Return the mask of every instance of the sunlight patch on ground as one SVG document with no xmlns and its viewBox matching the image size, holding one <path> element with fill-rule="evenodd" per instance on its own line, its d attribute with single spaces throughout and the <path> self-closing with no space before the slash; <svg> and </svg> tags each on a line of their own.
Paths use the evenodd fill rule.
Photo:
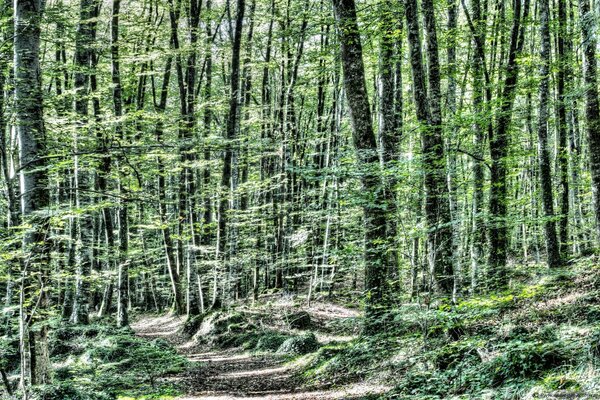
<svg viewBox="0 0 600 400">
<path fill-rule="evenodd" d="M 307 391 L 289 393 L 263 393 L 254 395 L 250 394 L 239 396 L 227 394 L 216 394 L 212 393 L 200 394 L 192 396 L 186 396 L 177 398 L 177 400 L 254 400 L 258 399 L 273 400 L 327 400 L 350 399 L 358 399 L 369 394 L 382 394 L 391 388 L 380 385 L 370 385 L 362 383 L 357 384 L 333 390 Z"/>
<path fill-rule="evenodd" d="M 180 328 L 183 322 L 181 318 L 169 314 L 158 317 L 145 317 L 138 320 L 131 324 L 131 328 L 140 336 L 150 335 L 154 337 L 157 336 L 166 337 L 175 335 Z"/>
<path fill-rule="evenodd" d="M 223 379 L 239 378 L 243 377 L 266 376 L 275 375 L 289 371 L 289 368 L 285 366 L 278 366 L 280 367 L 263 368 L 265 369 L 242 371 L 237 371 L 223 374 L 219 377 Z"/>
<path fill-rule="evenodd" d="M 191 361 L 198 362 L 231 362 L 238 361 L 247 360 L 251 359 L 251 356 L 247 354 L 231 354 L 209 353 L 201 353 L 199 354 L 189 354 L 188 357 Z"/>
<path fill-rule="evenodd" d="M 337 335 L 325 333 L 317 332 L 315 332 L 315 335 L 318 341 L 323 344 L 328 344 L 332 342 L 347 342 L 351 341 L 356 338 L 356 336 L 348 335 Z"/>
<path fill-rule="evenodd" d="M 360 316 L 361 312 L 358 310 L 345 307 L 338 305 L 326 303 L 316 303 L 306 309 L 309 313 L 314 314 L 321 317 L 329 319 L 346 318 L 355 318 Z"/>
</svg>

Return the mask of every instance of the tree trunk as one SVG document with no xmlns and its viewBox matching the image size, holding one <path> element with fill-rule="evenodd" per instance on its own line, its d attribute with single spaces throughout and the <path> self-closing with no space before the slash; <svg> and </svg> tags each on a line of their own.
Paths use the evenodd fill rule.
<svg viewBox="0 0 600 400">
<path fill-rule="evenodd" d="M 227 241 L 227 227 L 230 198 L 235 182 L 232 183 L 233 175 L 235 146 L 234 142 L 238 135 L 240 119 L 239 118 L 240 114 L 239 110 L 240 100 L 240 55 L 242 36 L 243 22 L 245 7 L 245 0 L 237 0 L 237 11 L 234 36 L 233 38 L 231 68 L 230 79 L 230 89 L 229 108 L 226 129 L 226 138 L 227 142 L 225 152 L 221 185 L 221 196 L 219 210 L 219 228 L 220 246 L 219 253 L 223 262 L 226 260 L 225 253 L 225 248 Z M 237 275 L 237 271 L 233 271 L 231 275 L 235 278 Z M 236 254 L 229 254 L 229 258 L 233 258 Z"/>
<path fill-rule="evenodd" d="M 430 92 L 428 97 L 425 81 L 425 74 L 423 66 L 417 4 L 416 0 L 406 0 L 405 5 L 413 80 L 413 92 L 418 120 L 421 125 L 421 138 L 422 142 L 425 192 L 425 214 L 428 231 L 428 258 L 433 289 L 443 296 L 449 296 L 453 293 L 454 280 L 452 268 L 452 232 L 448 199 L 448 187 L 446 183 L 446 173 L 442 133 L 440 74 L 434 10 L 431 0 L 425 0 L 422 4 L 427 33 L 428 73 Z"/>
<path fill-rule="evenodd" d="M 344 85 L 349 108 L 353 134 L 352 138 L 362 173 L 360 178 L 363 189 L 369 196 L 363 205 L 365 238 L 365 284 L 367 304 L 366 311 L 365 332 L 369 334 L 376 332 L 380 322 L 380 315 L 383 310 L 386 294 L 386 281 L 388 269 L 386 263 L 386 223 L 385 200 L 379 168 L 376 138 L 372 127 L 371 112 L 367 93 L 362 53 L 362 46 L 357 21 L 356 9 L 354 0 L 334 0 L 333 5 L 338 25 L 342 64 L 344 75 Z"/>
<path fill-rule="evenodd" d="M 589 0 L 579 0 L 579 11 L 581 28 L 583 53 L 583 73 L 585 85 L 586 111 L 587 126 L 586 126 L 589 149 L 589 157 L 593 199 L 593 208 L 595 215 L 597 241 L 600 241 L 600 109 L 598 101 L 597 74 L 596 46 L 597 42 L 595 34 L 595 23 L 596 17 L 594 12 L 590 8 Z"/>
<path fill-rule="evenodd" d="M 117 289 L 118 294 L 117 311 L 117 326 L 121 327 L 128 326 L 129 322 L 128 313 L 128 289 L 129 277 L 128 270 L 129 266 L 128 253 L 128 208 L 124 186 L 123 177 L 119 178 L 119 191 L 121 202 L 119 209 L 119 255 Z M 120 0 L 113 0 L 112 5 L 111 28 L 111 56 L 114 111 L 115 117 L 118 121 L 123 115 L 122 94 L 120 71 L 119 48 L 119 34 Z M 117 138 L 122 141 L 124 138 L 122 123 L 117 121 L 115 131 Z"/>
<path fill-rule="evenodd" d="M 570 206 L 569 167 L 569 160 L 567 112 L 568 99 L 566 95 L 566 80 L 572 78 L 571 68 L 570 64 L 571 60 L 571 40 L 567 25 L 567 19 L 566 0 L 558 0 L 558 20 L 559 26 L 556 35 L 558 67 L 556 86 L 558 99 L 557 106 L 557 122 L 558 126 L 557 137 L 557 149 L 560 184 L 561 189 L 560 198 L 559 237 L 559 242 L 561 259 L 565 259 L 569 253 L 569 232 L 568 227 Z"/>
<path fill-rule="evenodd" d="M 560 264 L 559 242 L 556 233 L 552 184 L 550 157 L 548 149 L 548 110 L 550 70 L 551 55 L 550 52 L 550 36 L 549 17 L 550 11 L 549 0 L 540 0 L 540 12 L 541 60 L 540 73 L 541 79 L 539 89 L 538 135 L 538 160 L 540 175 L 539 179 L 544 213 L 544 226 L 548 266 L 552 268 L 557 268 Z"/>
<path fill-rule="evenodd" d="M 91 272 L 91 250 L 92 216 L 85 212 L 81 212 L 83 192 L 89 187 L 89 174 L 80 170 L 79 163 L 78 149 L 79 136 L 84 137 L 89 134 L 88 117 L 88 102 L 89 80 L 88 71 L 91 67 L 92 57 L 92 47 L 95 27 L 92 22 L 96 7 L 95 0 L 82 0 L 80 4 L 80 19 L 76 34 L 74 87 L 75 91 L 75 112 L 78 118 L 74 141 L 75 163 L 74 171 L 75 175 L 75 206 L 78 211 L 75 222 L 76 234 L 76 263 L 77 275 L 73 309 L 70 320 L 76 324 L 87 324 L 89 320 L 89 280 Z"/>
<path fill-rule="evenodd" d="M 19 148 L 21 213 L 25 222 L 30 226 L 25 232 L 23 238 L 23 247 L 28 257 L 22 264 L 20 303 L 20 328 L 21 386 L 25 393 L 26 399 L 29 385 L 48 383 L 50 379 L 50 364 L 47 339 L 48 327 L 45 325 L 35 332 L 30 331 L 31 326 L 47 306 L 48 300 L 46 280 L 50 251 L 46 238 L 49 228 L 47 209 L 49 205 L 48 174 L 46 167 L 46 139 L 44 129 L 40 61 L 40 27 L 43 11 L 43 0 L 20 0 L 15 2 L 14 15 L 15 33 L 14 38 L 15 122 Z M 28 287 L 38 281 L 42 286 L 33 291 Z M 37 293 L 31 300 L 25 297 Z M 31 302 L 39 305 L 32 309 Z"/>
<path fill-rule="evenodd" d="M 508 245 L 507 194 L 507 160 L 509 148 L 509 129 L 512 117 L 512 109 L 514 102 L 518 77 L 518 71 L 517 56 L 523 49 L 525 31 L 524 22 L 528 16 L 530 0 L 526 0 L 522 6 L 521 0 L 514 0 L 514 15 L 508 59 L 506 63 L 506 73 L 500 100 L 500 106 L 497 113 L 495 130 L 490 138 L 491 170 L 491 183 L 489 201 L 490 225 L 488 234 L 490 249 L 488 260 L 488 283 L 490 288 L 499 289 L 505 288 L 508 284 L 508 277 L 506 269 Z"/>
<path fill-rule="evenodd" d="M 394 169 L 399 161 L 399 145 L 402 133 L 398 128 L 399 115 L 396 105 L 396 91 L 401 91 L 402 87 L 396 87 L 394 81 L 396 69 L 396 59 L 401 60 L 402 54 L 394 54 L 394 37 L 397 26 L 392 2 L 386 1 L 382 7 L 383 18 L 379 59 L 379 65 L 380 93 L 379 97 L 380 103 L 379 132 L 382 150 L 383 164 L 387 171 L 385 175 L 385 193 L 388 214 L 387 221 L 388 260 L 389 276 L 397 277 L 398 271 L 397 215 L 396 176 Z"/>
</svg>

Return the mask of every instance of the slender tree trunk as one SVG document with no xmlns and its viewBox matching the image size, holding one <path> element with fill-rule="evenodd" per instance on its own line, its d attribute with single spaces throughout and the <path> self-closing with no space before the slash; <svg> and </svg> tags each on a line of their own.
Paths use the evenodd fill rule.
<svg viewBox="0 0 600 400">
<path fill-rule="evenodd" d="M 484 120 L 485 101 L 484 96 L 484 67 L 485 57 L 478 41 L 483 41 L 482 24 L 486 21 L 482 16 L 480 0 L 472 0 L 471 11 L 474 27 L 474 39 L 477 51 L 474 57 L 473 76 L 473 109 L 476 117 L 473 124 L 474 136 L 474 147 L 475 157 L 472 161 L 473 181 L 472 209 L 473 217 L 471 245 L 471 293 L 478 291 L 481 272 L 484 261 L 485 226 L 483 217 L 484 201 L 484 187 L 485 175 L 483 158 L 485 141 L 485 129 L 489 122 Z"/>
<path fill-rule="evenodd" d="M 394 37 L 397 25 L 392 1 L 385 1 L 382 6 L 383 23 L 381 37 L 380 52 L 379 56 L 380 102 L 379 132 L 382 150 L 383 164 L 386 169 L 385 192 L 388 214 L 387 220 L 388 260 L 389 276 L 397 276 L 398 272 L 397 216 L 396 214 L 397 208 L 396 187 L 397 181 L 394 170 L 399 160 L 399 145 L 401 138 L 401 133 L 398 129 L 398 118 L 396 106 L 396 91 L 403 89 L 395 87 L 394 79 L 396 63 L 395 58 L 401 59 L 402 54 L 394 54 Z"/>
<path fill-rule="evenodd" d="M 78 124 L 74 138 L 75 148 L 75 207 L 80 211 L 83 205 L 82 200 L 82 193 L 89 187 L 89 173 L 81 171 L 78 145 L 79 137 L 85 137 L 90 130 L 88 123 L 88 109 L 89 71 L 92 60 L 92 47 L 95 27 L 92 22 L 96 7 L 95 0 L 82 0 L 80 4 L 80 19 L 76 34 L 75 63 L 76 71 L 74 75 L 75 101 L 75 112 L 78 117 Z M 92 259 L 91 250 L 92 216 L 86 212 L 78 212 L 75 222 L 76 234 L 76 262 L 77 275 L 73 309 L 70 320 L 76 324 L 87 324 L 89 320 L 89 282 Z"/>
<path fill-rule="evenodd" d="M 593 205 L 597 235 L 597 241 L 600 241 L 600 109 L 598 101 L 597 74 L 596 46 L 597 42 L 595 34 L 595 23 L 596 17 L 594 12 L 590 8 L 589 0 L 579 0 L 579 11 L 581 28 L 583 53 L 583 75 L 585 84 L 586 112 L 586 118 L 587 122 L 586 126 L 589 151 L 590 170 L 592 183 Z"/>
<path fill-rule="evenodd" d="M 560 183 L 561 190 L 560 197 L 559 237 L 560 253 L 562 259 L 565 259 L 569 253 L 569 232 L 568 227 L 570 207 L 569 166 L 568 132 L 567 111 L 568 100 L 566 90 L 566 80 L 572 78 L 570 63 L 572 58 L 570 57 L 571 41 L 570 34 L 567 25 L 567 19 L 566 0 L 558 0 L 558 20 L 559 26 L 556 35 L 558 68 L 556 85 L 558 98 L 557 107 L 557 122 L 558 126 L 557 137 L 558 146 L 557 146 Z"/>
<path fill-rule="evenodd" d="M 496 127 L 490 139 L 491 169 L 491 184 L 489 200 L 490 225 L 488 234 L 490 249 L 488 260 L 488 282 L 490 288 L 502 289 L 508 285 L 508 277 L 506 269 L 509 239 L 508 235 L 507 206 L 507 160 L 509 148 L 509 129 L 512 117 L 512 109 L 514 102 L 518 77 L 518 69 L 517 56 L 523 49 L 525 31 L 524 22 L 528 16 L 530 0 L 526 0 L 522 6 L 521 0 L 514 0 L 514 15 L 508 59 L 506 63 L 506 72 L 498 112 L 496 116 Z"/>
<path fill-rule="evenodd" d="M 212 99 L 213 56 L 212 53 L 212 22 L 210 16 L 206 22 L 206 36 L 205 41 L 206 47 L 205 70 L 206 77 L 203 90 L 203 100 L 205 104 L 204 109 L 203 119 L 204 137 L 206 140 L 210 137 L 212 129 L 213 112 L 210 103 Z M 205 145 L 203 155 L 206 164 L 203 169 L 202 173 L 203 193 L 204 191 L 202 221 L 203 231 L 201 243 L 205 246 L 209 246 L 214 238 L 214 232 L 212 227 L 213 217 L 213 201 L 210 189 L 211 185 L 211 169 L 209 165 L 211 158 L 211 153 L 209 146 Z M 212 0 L 207 0 L 206 7 L 207 14 L 211 12 Z M 216 277 L 216 266 L 213 266 L 213 276 Z M 210 260 L 210 256 L 205 256 L 206 261 Z"/>
<path fill-rule="evenodd" d="M 538 129 L 538 162 L 540 174 L 540 185 L 544 214 L 544 226 L 548 266 L 552 268 L 557 268 L 560 264 L 559 242 L 557 237 L 555 221 L 550 158 L 548 147 L 548 111 L 550 71 L 550 64 L 551 60 L 550 47 L 551 43 L 550 36 L 549 17 L 550 11 L 549 0 L 540 0 L 540 14 L 541 56 L 539 96 Z"/>
<path fill-rule="evenodd" d="M 6 228 L 12 228 L 20 224 L 20 211 L 18 193 L 18 188 L 16 185 L 16 181 L 12 176 L 10 166 L 12 162 L 12 155 L 10 149 L 11 145 L 11 141 L 7 135 L 7 125 L 8 121 L 5 112 L 6 100 L 10 99 L 6 93 L 7 83 L 7 71 L 10 61 L 11 53 L 7 51 L 0 53 L 0 165 L 2 172 L 2 176 L 5 186 L 5 190 L 8 210 L 6 224 Z M 19 263 L 15 261 L 8 261 L 7 266 L 6 291 L 4 305 L 8 311 L 14 299 L 14 290 L 17 278 L 19 274 Z M 10 41 L 13 35 L 13 27 L 9 25 L 2 36 L 3 40 Z M 11 1 L 4 0 L 5 10 L 1 17 L 5 17 L 12 13 Z M 3 319 L 7 321 L 14 317 L 14 311 L 10 311 L 6 313 Z M 17 249 L 18 245 L 12 245 L 11 249 Z"/>
<path fill-rule="evenodd" d="M 239 110 L 240 100 L 240 57 L 242 36 L 243 22 L 245 7 L 245 0 L 237 0 L 237 10 L 234 36 L 233 41 L 230 80 L 230 91 L 229 108 L 226 129 L 226 138 L 227 142 L 225 152 L 221 185 L 221 196 L 219 210 L 219 226 L 220 246 L 219 253 L 224 263 L 225 258 L 225 247 L 227 242 L 226 238 L 230 196 L 232 196 L 232 187 L 235 186 L 235 182 L 232 183 L 233 175 L 232 177 L 235 148 L 236 144 L 234 142 L 238 135 L 240 122 L 239 119 L 240 114 Z M 235 280 L 237 276 L 237 271 L 232 271 L 231 274 Z M 229 258 L 235 257 L 235 254 L 229 254 Z"/>
<path fill-rule="evenodd" d="M 380 173 L 376 139 L 372 127 L 371 112 L 368 98 L 362 54 L 362 46 L 357 23 L 355 0 L 334 0 L 333 4 L 338 26 L 345 91 L 349 107 L 353 133 L 352 138 L 362 173 L 360 178 L 363 189 L 370 197 L 363 206 L 365 237 L 365 251 L 364 255 L 366 296 L 367 302 L 366 310 L 365 333 L 376 333 L 380 322 L 380 316 L 385 302 L 387 270 L 385 251 L 386 235 L 386 224 L 385 201 Z"/>
<path fill-rule="evenodd" d="M 443 140 L 442 132 L 440 76 L 434 9 L 430 0 L 422 1 L 423 11 L 427 33 L 428 73 L 430 92 L 428 97 L 423 66 L 417 4 L 416 0 L 406 0 L 405 5 L 413 80 L 413 92 L 418 120 L 421 125 L 421 137 L 423 149 L 423 159 L 425 194 L 425 214 L 428 230 L 428 258 L 431 278 L 435 290 L 443 296 L 451 296 L 454 287 L 451 255 L 452 249 L 452 231 L 451 226 Z"/>
<path fill-rule="evenodd" d="M 117 289 L 118 294 L 117 311 L 117 326 L 121 327 L 128 326 L 129 322 L 128 313 L 129 272 L 128 245 L 128 208 L 123 180 L 122 176 L 119 180 L 119 191 L 121 199 L 121 203 L 119 209 L 119 255 Z M 119 44 L 119 32 L 120 0 L 113 0 L 112 5 L 111 28 L 111 56 L 114 110 L 115 118 L 120 119 L 123 115 L 122 93 L 120 73 Z M 121 122 L 117 120 L 115 131 L 117 138 L 122 141 L 124 137 L 123 127 Z"/>
</svg>

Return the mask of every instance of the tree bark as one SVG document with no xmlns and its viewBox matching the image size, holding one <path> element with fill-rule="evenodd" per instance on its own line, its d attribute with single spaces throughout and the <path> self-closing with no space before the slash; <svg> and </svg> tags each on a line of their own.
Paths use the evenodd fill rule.
<svg viewBox="0 0 600 400">
<path fill-rule="evenodd" d="M 75 112 L 78 117 L 77 126 L 74 140 L 75 146 L 75 206 L 80 211 L 83 205 L 82 199 L 83 193 L 89 186 L 89 173 L 80 171 L 78 149 L 79 136 L 84 137 L 89 133 L 88 116 L 89 68 L 91 68 L 92 56 L 92 47 L 94 35 L 93 29 L 95 29 L 92 19 L 95 15 L 96 5 L 94 0 L 82 0 L 80 4 L 80 19 L 76 34 L 75 53 L 75 65 L 76 71 L 74 75 L 75 101 Z M 77 273 L 73 309 L 70 319 L 73 324 L 87 324 L 89 320 L 89 282 L 92 259 L 91 250 L 92 216 L 85 212 L 80 212 L 75 220 L 76 238 L 76 267 Z"/>
<path fill-rule="evenodd" d="M 119 209 L 119 254 L 117 288 L 118 295 L 117 308 L 117 326 L 122 327 L 128 326 L 129 322 L 128 313 L 129 278 L 128 241 L 128 208 L 123 180 L 123 176 L 119 180 L 119 190 L 121 201 Z M 123 142 L 124 136 L 122 122 L 118 120 L 123 116 L 123 107 L 120 71 L 119 46 L 119 32 L 120 0 L 113 0 L 112 5 L 111 26 L 111 59 L 112 69 L 113 97 L 114 113 L 117 120 L 115 131 L 116 137 Z"/>
<path fill-rule="evenodd" d="M 540 74 L 541 78 L 539 89 L 538 135 L 538 163 L 540 175 L 539 179 L 544 213 L 544 226 L 548 267 L 555 268 L 560 265 L 559 243 L 557 237 L 554 210 L 554 205 L 550 159 L 548 148 L 548 111 L 550 71 L 551 54 L 550 53 L 550 36 L 549 17 L 550 11 L 549 0 L 540 0 L 540 16 L 541 56 Z"/>
<path fill-rule="evenodd" d="M 406 0 L 405 5 L 413 80 L 413 89 L 417 118 L 420 123 L 423 159 L 425 194 L 425 214 L 428 231 L 427 243 L 430 274 L 434 290 L 444 297 L 453 294 L 454 281 L 452 266 L 452 230 L 451 226 L 443 140 L 442 133 L 440 74 L 434 10 L 431 0 L 424 0 L 422 4 L 427 34 L 428 72 L 430 92 L 428 97 L 425 80 L 416 0 Z"/>
<path fill-rule="evenodd" d="M 29 385 L 48 383 L 50 379 L 50 365 L 47 336 L 48 330 L 47 326 L 40 327 L 36 332 L 29 330 L 48 303 L 46 280 L 50 251 L 46 238 L 49 228 L 48 206 L 50 201 L 48 188 L 47 155 L 46 140 L 44 128 L 40 62 L 40 25 L 43 13 L 43 1 L 39 0 L 15 0 L 14 16 L 15 36 L 14 34 L 15 122 L 19 146 L 21 214 L 30 227 L 25 232 L 23 238 L 23 246 L 28 258 L 22 263 L 20 303 L 20 326 L 21 388 L 27 392 Z M 27 289 L 37 281 L 40 286 L 34 291 Z M 27 304 L 31 301 L 38 305 L 34 310 Z M 36 293 L 33 299 L 25 298 Z M 39 277 L 34 281 L 34 274 Z"/>
<path fill-rule="evenodd" d="M 234 142 L 238 135 L 240 122 L 240 63 L 241 43 L 242 39 L 243 21 L 245 9 L 245 0 L 237 0 L 237 9 L 234 38 L 233 36 L 231 67 L 230 78 L 230 89 L 229 108 L 225 135 L 227 140 L 225 152 L 221 184 L 221 196 L 219 208 L 219 235 L 220 239 L 219 243 L 220 247 L 219 252 L 223 264 L 227 258 L 225 252 L 227 240 L 227 227 L 230 198 L 235 182 L 232 182 L 233 177 L 234 159 L 236 150 Z M 229 254 L 229 258 L 235 257 L 235 254 Z M 232 275 L 236 276 L 236 270 Z"/>
<path fill-rule="evenodd" d="M 586 105 L 585 109 L 587 122 L 586 127 L 589 150 L 589 161 L 592 185 L 593 203 L 593 209 L 595 216 L 595 220 L 597 237 L 597 241 L 600 241 L 600 109 L 598 101 L 597 74 L 596 46 L 597 42 L 595 34 L 595 23 L 596 17 L 594 12 L 590 8 L 589 0 L 579 0 L 579 10 L 582 40 L 583 54 L 583 74 L 585 86 L 585 91 Z"/>
<path fill-rule="evenodd" d="M 528 16 L 530 0 L 526 0 L 522 6 L 521 0 L 514 0 L 514 16 L 505 77 L 500 100 L 500 106 L 496 115 L 496 126 L 490 139 L 491 169 L 491 184 L 489 202 L 490 221 L 488 238 L 490 250 L 488 260 L 488 284 L 490 288 L 497 289 L 505 288 L 508 284 L 508 277 L 506 269 L 508 249 L 507 192 L 507 160 L 509 148 L 509 129 L 512 117 L 512 109 L 514 102 L 518 77 L 518 71 L 517 56 L 523 49 L 525 31 L 524 22 Z"/>
<path fill-rule="evenodd" d="M 395 86 L 396 59 L 400 60 L 403 55 L 394 53 L 394 36 L 397 25 L 392 1 L 385 1 L 382 6 L 381 12 L 383 17 L 379 60 L 380 100 L 379 132 L 382 150 L 383 165 L 386 170 L 385 177 L 385 193 L 388 214 L 387 221 L 388 260 L 387 264 L 389 269 L 388 274 L 393 277 L 398 275 L 398 252 L 397 231 L 397 204 L 396 187 L 397 181 L 394 169 L 399 161 L 399 145 L 402 133 L 398 128 L 399 115 L 396 105 L 396 92 L 403 89 Z"/>
<path fill-rule="evenodd" d="M 366 299 L 365 332 L 371 334 L 377 331 L 386 296 L 387 270 L 385 250 L 386 236 L 386 225 L 385 198 L 380 174 L 376 140 L 371 121 L 371 112 L 367 93 L 361 41 L 357 21 L 356 8 L 354 0 L 334 0 L 333 4 L 338 28 L 345 88 L 353 131 L 352 137 L 358 160 L 362 172 L 360 178 L 363 189 L 368 196 L 363 205 L 365 237 L 365 250 L 364 254 Z"/>
<path fill-rule="evenodd" d="M 572 77 L 570 62 L 571 62 L 571 40 L 569 31 L 567 25 L 567 9 L 566 0 L 558 0 L 558 22 L 559 26 L 556 35 L 558 67 L 556 86 L 558 99 L 557 106 L 557 122 L 558 126 L 557 137 L 558 144 L 557 149 L 559 173 L 561 190 L 560 197 L 560 214 L 558 222 L 559 226 L 559 242 L 561 259 L 565 259 L 569 253 L 569 231 L 568 227 L 570 207 L 569 162 L 568 133 L 567 112 L 568 98 L 566 92 L 566 81 Z"/>
</svg>

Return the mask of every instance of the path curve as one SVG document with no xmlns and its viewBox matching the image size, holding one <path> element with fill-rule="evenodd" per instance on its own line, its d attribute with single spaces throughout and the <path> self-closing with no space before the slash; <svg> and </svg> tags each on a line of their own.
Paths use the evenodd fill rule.
<svg viewBox="0 0 600 400">
<path fill-rule="evenodd" d="M 190 361 L 204 363 L 201 367 L 177 376 L 168 378 L 181 384 L 187 394 L 176 400 L 233 400 L 256 399 L 283 400 L 313 400 L 360 399 L 371 393 L 379 393 L 386 391 L 384 387 L 369 385 L 365 383 L 359 383 L 344 387 L 318 390 L 304 388 L 295 377 L 293 366 L 274 356 L 254 355 L 237 350 L 225 351 L 207 349 L 199 346 L 179 333 L 184 320 L 182 317 L 167 315 L 163 316 L 148 316 L 140 318 L 131 326 L 138 336 L 150 339 L 162 338 L 174 345 L 179 353 L 186 356 Z"/>
</svg>

